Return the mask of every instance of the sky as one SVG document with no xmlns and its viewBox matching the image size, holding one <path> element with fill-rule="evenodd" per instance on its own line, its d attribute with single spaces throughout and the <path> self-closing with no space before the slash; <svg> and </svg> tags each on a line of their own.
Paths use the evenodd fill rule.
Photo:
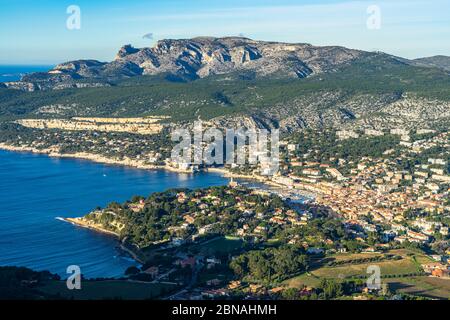
<svg viewBox="0 0 450 320">
<path fill-rule="evenodd" d="M 121 46 L 128 44 L 138 47 L 153 46 L 157 40 L 168 38 L 189 38 L 199 36 L 245 36 L 251 39 L 300 43 L 310 43 L 314 45 L 337 45 L 369 51 L 382 51 L 407 58 L 414 58 L 437 55 L 450 55 L 450 0 L 442 0 L 250 0 L 71 0 L 0 0 L 0 64 L 54 64 L 77 59 L 96 59 L 102 61 L 111 61 Z M 74 16 L 73 11 L 67 12 L 68 7 L 74 5 L 80 9 L 80 16 Z"/>
</svg>

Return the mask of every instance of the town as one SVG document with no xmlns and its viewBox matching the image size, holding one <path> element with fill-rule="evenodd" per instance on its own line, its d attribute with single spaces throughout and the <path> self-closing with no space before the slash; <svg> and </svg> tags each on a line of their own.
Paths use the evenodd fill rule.
<svg viewBox="0 0 450 320">
<path fill-rule="evenodd" d="M 450 281 L 450 243 L 449 239 L 450 211 L 449 189 L 450 185 L 450 135 L 448 131 L 428 130 L 324 130 L 306 129 L 298 133 L 283 136 L 280 145 L 279 172 L 272 176 L 262 175 L 261 164 L 233 165 L 192 165 L 174 162 L 170 157 L 171 143 L 167 128 L 157 134 L 144 136 L 121 132 L 101 132 L 27 128 L 18 128 L 19 123 L 6 127 L 2 143 L 9 146 L 43 153 L 97 155 L 116 163 L 146 168 L 156 164 L 163 168 L 193 173 L 199 170 L 221 172 L 232 179 L 227 187 L 192 190 L 170 190 L 147 197 L 136 197 L 123 204 L 113 203 L 82 218 L 68 219 L 71 223 L 118 236 L 121 246 L 142 263 L 142 267 L 127 270 L 128 281 L 144 281 L 169 286 L 159 298 L 172 299 L 262 298 L 277 299 L 310 299 L 345 297 L 364 299 L 399 297 L 398 286 L 413 279 L 418 286 L 437 286 L 435 280 Z M 376 290 L 369 289 L 365 282 L 368 265 L 380 265 L 384 285 Z M 259 181 L 259 187 L 245 187 L 249 181 Z M 429 297 L 440 297 L 448 293 L 434 292 Z"/>
</svg>

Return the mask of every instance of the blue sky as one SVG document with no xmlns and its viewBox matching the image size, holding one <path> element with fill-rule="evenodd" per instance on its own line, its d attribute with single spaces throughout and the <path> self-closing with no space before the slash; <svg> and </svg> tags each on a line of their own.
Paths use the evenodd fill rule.
<svg viewBox="0 0 450 320">
<path fill-rule="evenodd" d="M 111 60 L 122 45 L 129 43 L 138 47 L 151 46 L 160 38 L 186 38 L 205 35 L 217 36 L 244 35 L 251 38 L 263 40 L 309 43 L 316 45 L 337 45 L 366 50 L 378 50 L 409 58 L 437 55 L 450 55 L 450 0 L 372 0 L 368 1 L 332 0 L 231 0 L 224 1 L 206 0 L 67 0 L 0 0 L 0 64 L 51 64 L 82 58 L 90 58 L 106 61 Z M 67 15 L 66 10 L 69 5 L 78 5 L 81 10 L 81 30 L 68 30 L 66 26 Z M 375 4 L 381 9 L 381 30 L 370 30 L 365 23 L 369 17 L 367 7 Z M 153 33 L 153 39 L 142 38 L 147 33 Z"/>
</svg>

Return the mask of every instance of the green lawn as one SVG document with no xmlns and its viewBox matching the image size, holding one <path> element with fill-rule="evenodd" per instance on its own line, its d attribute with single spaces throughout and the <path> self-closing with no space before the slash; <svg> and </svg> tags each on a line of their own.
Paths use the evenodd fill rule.
<svg viewBox="0 0 450 320">
<path fill-rule="evenodd" d="M 305 286 L 310 287 L 317 287 L 320 283 L 320 278 L 317 277 L 309 273 L 307 274 L 303 274 L 299 276 L 289 279 L 283 282 L 286 286 L 294 288 L 301 288 Z"/>
<path fill-rule="evenodd" d="M 64 298 L 68 299 L 85 300 L 112 299 L 137 300 L 154 299 L 161 295 L 169 292 L 175 288 L 175 285 L 131 282 L 123 280 L 109 280 L 105 281 L 83 281 L 81 290 L 68 290 L 65 281 L 54 281 L 50 282 L 43 287 L 40 287 L 39 290 L 51 294 L 58 294 Z"/>
</svg>

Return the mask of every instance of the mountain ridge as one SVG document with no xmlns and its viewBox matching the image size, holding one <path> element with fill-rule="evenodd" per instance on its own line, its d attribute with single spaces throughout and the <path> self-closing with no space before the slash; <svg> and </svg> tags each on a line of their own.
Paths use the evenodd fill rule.
<svg viewBox="0 0 450 320">
<path fill-rule="evenodd" d="M 415 59 L 413 61 L 416 65 L 421 66 L 439 68 L 448 71 L 450 71 L 450 56 L 441 55 L 437 55 L 435 56 L 427 57 Z"/>
<path fill-rule="evenodd" d="M 221 38 L 207 37 L 199 37 L 190 39 L 169 39 L 159 40 L 153 47 L 135 48 L 130 45 L 121 46 L 114 60 L 110 62 L 103 62 L 95 60 L 76 60 L 59 64 L 47 73 L 35 73 L 24 76 L 21 81 L 6 83 L 7 87 L 29 91 L 40 90 L 85 87 L 107 86 L 116 80 L 143 75 L 150 75 L 167 74 L 180 81 L 194 80 L 210 76 L 238 72 L 246 73 L 248 76 L 258 78 L 267 76 L 293 78 L 305 78 L 313 75 L 331 71 L 340 66 L 371 53 L 339 46 L 315 46 L 303 43 L 290 43 L 267 41 L 259 41 L 241 37 L 225 37 Z"/>
<path fill-rule="evenodd" d="M 380 52 L 368 52 L 340 47 L 318 47 L 308 44 L 290 44 L 275 42 L 264 42 L 235 37 L 225 38 L 200 37 L 192 39 L 161 40 L 152 48 L 138 49 L 128 45 L 121 47 L 113 61 L 80 60 L 63 63 L 46 73 L 36 73 L 23 76 L 22 81 L 0 85 L 0 119 L 35 118 L 106 117 L 169 116 L 172 123 L 193 121 L 200 118 L 226 126 L 254 124 L 259 127 L 280 129 L 293 132 L 306 127 L 369 128 L 446 128 L 450 122 L 450 73 L 444 69 Z"/>
</svg>

